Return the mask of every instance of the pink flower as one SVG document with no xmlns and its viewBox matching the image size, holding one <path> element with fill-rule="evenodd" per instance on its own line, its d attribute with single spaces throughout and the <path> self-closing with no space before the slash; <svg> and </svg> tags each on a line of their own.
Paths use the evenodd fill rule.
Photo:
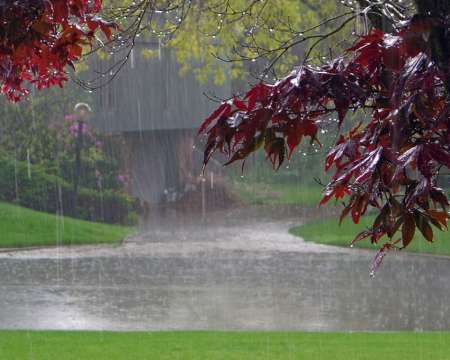
<svg viewBox="0 0 450 360">
<path fill-rule="evenodd" d="M 117 180 L 123 185 L 124 185 L 128 184 L 129 180 L 129 176 L 124 174 L 121 174 L 117 176 Z"/>
<path fill-rule="evenodd" d="M 68 130 L 69 130 L 69 134 L 73 137 L 79 136 L 78 135 L 81 129 L 81 134 L 86 135 L 84 134 L 88 134 L 88 128 L 87 124 L 83 122 L 83 123 L 80 124 L 79 122 L 75 122 L 71 124 Z"/>
</svg>

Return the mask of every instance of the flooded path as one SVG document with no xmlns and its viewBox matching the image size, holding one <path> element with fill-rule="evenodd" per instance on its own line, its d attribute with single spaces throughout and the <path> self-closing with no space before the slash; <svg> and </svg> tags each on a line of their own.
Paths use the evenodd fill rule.
<svg viewBox="0 0 450 360">
<path fill-rule="evenodd" d="M 170 213 L 155 221 L 141 234 L 131 238 L 119 247 L 85 247 L 9 252 L 0 253 L 0 329 L 166 330 L 171 329 L 233 329 L 260 330 L 264 329 L 333 330 L 450 330 L 450 262 L 449 258 L 401 254 L 388 256 L 375 279 L 369 278 L 369 267 L 373 253 L 367 251 L 329 247 L 307 243 L 287 233 L 288 227 L 306 220 L 311 214 L 297 210 L 269 212 L 265 209 L 239 209 L 210 214 L 204 223 L 191 219 L 176 219 L 176 226 L 172 226 Z"/>
</svg>

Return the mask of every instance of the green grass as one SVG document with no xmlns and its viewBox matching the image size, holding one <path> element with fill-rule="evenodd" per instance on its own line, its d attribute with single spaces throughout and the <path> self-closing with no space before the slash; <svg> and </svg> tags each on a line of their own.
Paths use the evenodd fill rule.
<svg viewBox="0 0 450 360">
<path fill-rule="evenodd" d="M 89 244 L 110 243 L 115 244 L 119 242 L 133 231 L 132 228 L 120 226 L 91 222 L 67 217 L 61 218 L 54 215 L 25 208 L 8 203 L 0 202 L 0 247 L 22 247 L 37 246 L 60 245 L 74 245 Z"/>
<path fill-rule="evenodd" d="M 374 216 L 367 216 L 362 218 L 360 224 L 355 225 L 347 218 L 339 227 L 338 219 L 334 218 L 330 218 L 296 227 L 290 229 L 290 233 L 303 238 L 308 241 L 329 245 L 344 246 L 348 247 L 356 235 L 363 229 L 371 226 L 374 220 Z M 442 232 L 434 228 L 434 243 L 427 242 L 417 230 L 414 240 L 410 244 L 405 250 L 406 251 L 445 255 L 450 255 L 450 232 Z M 380 246 L 373 245 L 366 239 L 355 244 L 355 247 L 375 249 Z"/>
<path fill-rule="evenodd" d="M 237 359 L 248 360 L 280 359 L 285 360 L 293 359 L 348 360 L 420 360 L 439 360 L 450 359 L 450 333 L 417 333 L 411 332 L 389 333 L 313 333 L 291 332 L 135 332 L 122 333 L 102 332 L 49 332 L 1 331 L 0 336 L 0 359 L 21 360 L 27 359 L 40 360 L 141 360 L 177 359 L 184 360 L 215 360 L 220 359 L 233 360 Z"/>
<path fill-rule="evenodd" d="M 246 203 L 254 205 L 299 205 L 312 206 L 317 205 L 322 197 L 321 194 L 322 188 L 318 186 L 309 186 L 298 183 L 275 184 L 253 183 L 248 183 L 244 181 L 234 181 L 234 188 L 240 198 Z"/>
</svg>

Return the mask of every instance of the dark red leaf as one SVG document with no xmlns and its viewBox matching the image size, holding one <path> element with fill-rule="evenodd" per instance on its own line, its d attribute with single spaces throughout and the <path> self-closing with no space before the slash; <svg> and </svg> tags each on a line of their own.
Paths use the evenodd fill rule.
<svg viewBox="0 0 450 360">
<path fill-rule="evenodd" d="M 415 222 L 413 215 L 406 213 L 403 218 L 402 235 L 402 239 L 403 247 L 407 247 L 414 237 L 416 225 Z"/>
<path fill-rule="evenodd" d="M 62 86 L 67 79 L 65 71 L 66 66 L 73 66 L 74 62 L 81 59 L 84 46 L 92 45 L 95 40 L 95 32 L 100 27 L 107 37 L 111 37 L 111 31 L 117 27 L 113 24 L 105 22 L 99 15 L 101 8 L 101 1 L 73 0 L 49 0 L 45 1 L 29 0 L 3 1 L 0 7 L 0 21 L 3 29 L 0 33 L 0 76 L 1 90 L 11 101 L 18 101 L 28 94 L 28 85 L 33 84 L 39 89 L 50 87 L 55 85 Z"/>
<path fill-rule="evenodd" d="M 431 28 L 447 29 L 448 25 L 443 19 L 419 19 L 415 16 L 390 34 L 374 29 L 357 40 L 344 57 L 339 57 L 320 66 L 303 65 L 272 85 L 260 83 L 250 89 L 243 99 L 234 99 L 235 105 L 228 115 L 216 112 L 202 131 L 208 128 L 207 155 L 212 151 L 222 151 L 232 160 L 243 160 L 258 148 L 253 145 L 256 137 L 263 134 L 265 154 L 275 168 L 279 167 L 287 152 L 290 157 L 306 137 L 318 143 L 318 131 L 335 111 L 340 123 L 346 121 L 348 111 L 356 109 L 354 117 L 360 121 L 358 126 L 337 136 L 338 140 L 326 156 L 325 169 L 334 171 L 324 191 L 321 205 L 333 199 L 346 201 L 339 222 L 351 213 L 353 222 L 358 223 L 370 205 L 377 214 L 373 225 L 356 236 L 353 242 L 368 238 L 374 243 L 387 236 L 390 240 L 381 249 L 374 262 L 379 264 L 386 253 L 402 240 L 404 248 L 410 244 L 418 228 L 427 241 L 433 241 L 433 225 L 441 229 L 447 228 L 449 199 L 444 192 L 436 187 L 436 180 L 444 167 L 450 168 L 450 109 L 447 89 L 450 79 L 447 69 L 437 62 L 429 41 Z M 393 238 L 401 230 L 401 239 L 393 242 Z M 444 31 L 446 41 L 450 40 L 450 33 Z"/>
<path fill-rule="evenodd" d="M 211 123 L 211 122 L 215 120 L 221 116 L 228 117 L 231 111 L 231 106 L 228 102 L 224 102 L 207 118 L 204 120 L 198 131 L 199 134 L 203 133 L 208 127 Z"/>
<path fill-rule="evenodd" d="M 448 220 L 450 217 L 450 216 L 447 211 L 441 211 L 435 210 L 429 209 L 431 210 L 427 210 L 427 214 L 435 221 L 447 229 L 448 229 Z"/>
<path fill-rule="evenodd" d="M 433 240 L 433 231 L 431 227 L 428 222 L 427 218 L 419 212 L 417 210 L 414 214 L 414 217 L 417 228 L 419 229 L 423 236 L 427 241 L 432 242 Z"/>
</svg>

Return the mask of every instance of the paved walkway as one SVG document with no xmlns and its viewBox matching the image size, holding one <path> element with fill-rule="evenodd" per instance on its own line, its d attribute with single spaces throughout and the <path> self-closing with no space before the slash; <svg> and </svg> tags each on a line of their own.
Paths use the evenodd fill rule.
<svg viewBox="0 0 450 360">
<path fill-rule="evenodd" d="M 179 218 L 157 219 L 140 230 L 139 234 L 126 239 L 122 245 L 118 246 L 101 245 L 97 246 L 54 247 L 0 252 L 0 258 L 31 259 L 68 259 L 98 257 L 116 257 L 123 258 L 140 256 L 155 257 L 171 257 L 175 256 L 188 257 L 208 254 L 214 256 L 223 252 L 245 252 L 249 257 L 271 256 L 275 253 L 285 252 L 292 253 L 351 253 L 350 249 L 328 246 L 306 242 L 302 239 L 288 233 L 288 229 L 305 221 L 307 217 L 303 210 L 292 208 L 288 211 L 278 209 L 281 213 L 271 218 L 273 208 L 239 208 L 231 210 L 220 211 L 210 214 L 205 222 L 201 222 L 200 215 L 196 215 L 189 218 Z"/>
</svg>

